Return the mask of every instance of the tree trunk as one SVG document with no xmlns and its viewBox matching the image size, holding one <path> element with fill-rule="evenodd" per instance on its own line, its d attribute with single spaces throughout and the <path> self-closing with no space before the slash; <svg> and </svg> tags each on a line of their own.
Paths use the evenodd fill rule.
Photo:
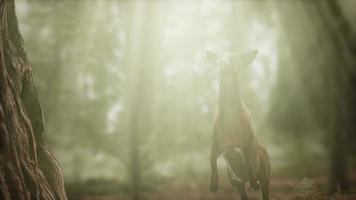
<svg viewBox="0 0 356 200">
<path fill-rule="evenodd" d="M 47 142 L 44 137 L 44 128 L 42 110 L 38 97 L 37 91 L 32 76 L 32 72 L 28 62 L 24 46 L 23 40 L 19 32 L 14 2 L 13 0 L 0 0 L 0 108 L 0 199 L 66 199 L 61 171 L 57 162 L 53 156 Z"/>
<path fill-rule="evenodd" d="M 286 44 L 284 54 L 281 64 L 281 70 L 285 70 L 287 65 L 294 69 L 292 76 L 286 76 L 285 72 L 280 73 L 282 82 L 279 85 L 286 85 L 287 77 L 297 76 L 300 81 L 300 85 L 310 106 L 307 110 L 314 116 L 316 124 L 325 131 L 327 140 L 327 147 L 329 151 L 330 165 L 329 189 L 328 190 L 330 194 L 335 193 L 338 187 L 343 191 L 347 190 L 349 186 L 347 178 L 348 154 L 347 136 L 354 133 L 355 127 L 353 121 L 355 114 L 355 110 L 353 105 L 355 100 L 354 77 L 354 67 L 356 61 L 353 55 L 353 47 L 349 45 L 348 38 L 350 28 L 347 28 L 345 18 L 342 14 L 336 2 L 332 1 L 315 1 L 305 2 L 295 1 L 297 2 L 275 3 L 275 6 L 280 15 L 281 29 L 284 44 Z M 277 109 L 283 107 L 279 104 L 274 104 L 278 107 L 272 109 L 275 116 Z M 303 35 L 300 35 L 300 27 L 303 27 Z M 278 124 L 284 124 L 280 120 Z M 289 114 L 290 112 L 282 111 Z"/>
<path fill-rule="evenodd" d="M 149 169 L 144 164 L 149 158 L 145 155 L 145 143 L 143 142 L 152 132 L 153 116 L 152 107 L 154 94 L 155 80 L 154 74 L 156 65 L 157 40 L 155 31 L 157 30 L 155 26 L 157 18 L 157 14 L 155 10 L 159 3 L 157 2 L 150 2 L 139 1 L 135 2 L 129 2 L 129 9 L 130 15 L 128 30 L 126 63 L 127 77 L 126 97 L 128 102 L 127 109 L 127 131 L 129 135 L 130 159 L 129 164 L 132 186 L 132 199 L 136 200 L 141 199 L 141 191 L 143 187 L 145 175 Z"/>
<path fill-rule="evenodd" d="M 333 43 L 333 48 L 338 53 L 340 60 L 339 65 L 336 65 L 334 71 L 329 79 L 335 82 L 335 86 L 334 90 L 335 95 L 334 106 L 335 119 L 330 123 L 332 132 L 330 136 L 330 156 L 331 162 L 328 193 L 332 194 L 336 192 L 338 188 L 342 191 L 348 190 L 350 186 L 347 178 L 348 152 L 352 143 L 348 143 L 348 139 L 352 139 L 355 131 L 354 119 L 355 115 L 355 108 L 354 104 L 356 92 L 355 87 L 355 67 L 356 60 L 354 56 L 356 52 L 351 40 L 352 31 L 348 22 L 341 9 L 339 2 L 330 0 L 319 3 L 319 12 L 324 24 L 326 28 L 326 32 Z"/>
</svg>

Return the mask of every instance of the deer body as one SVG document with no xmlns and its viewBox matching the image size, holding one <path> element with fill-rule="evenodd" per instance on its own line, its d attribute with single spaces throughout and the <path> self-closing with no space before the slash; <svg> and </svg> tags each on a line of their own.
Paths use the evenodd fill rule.
<svg viewBox="0 0 356 200">
<path fill-rule="evenodd" d="M 218 115 L 214 124 L 213 139 L 216 144 L 217 149 L 222 152 L 226 152 L 230 147 L 240 148 L 248 142 L 248 143 L 255 138 L 255 135 L 249 120 L 249 112 L 246 106 L 241 101 L 237 113 L 230 113 L 234 110 L 227 110 L 226 114 L 221 112 Z M 223 106 L 228 109 L 229 106 Z M 219 110 L 224 110 L 226 108 L 221 109 Z"/>
<path fill-rule="evenodd" d="M 214 63 L 221 67 L 220 76 L 219 110 L 214 125 L 210 159 L 210 163 L 212 172 L 211 183 L 211 192 L 217 191 L 218 185 L 217 158 L 223 153 L 229 167 L 228 171 L 231 182 L 238 187 L 242 199 L 247 199 L 245 188 L 245 184 L 248 180 L 254 189 L 258 188 L 257 180 L 260 181 L 263 193 L 263 199 L 268 199 L 269 167 L 269 160 L 267 151 L 257 139 L 251 121 L 250 112 L 243 102 L 240 97 L 238 78 L 238 67 L 246 63 L 245 62 L 249 63 L 254 59 L 256 52 L 246 54 L 247 58 L 239 58 L 232 54 L 225 55 L 212 58 L 218 61 Z M 235 168 L 239 166 L 247 172 L 238 179 L 244 181 L 236 182 L 234 178 L 239 170 Z M 236 149 L 241 149 L 241 154 L 235 153 Z"/>
</svg>

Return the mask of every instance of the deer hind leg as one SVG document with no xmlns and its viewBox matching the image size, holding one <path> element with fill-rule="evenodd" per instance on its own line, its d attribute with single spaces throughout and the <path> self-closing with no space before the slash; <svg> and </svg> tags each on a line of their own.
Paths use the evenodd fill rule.
<svg viewBox="0 0 356 200">
<path fill-rule="evenodd" d="M 269 156 L 266 150 L 264 148 L 264 155 L 262 159 L 263 163 L 263 173 L 261 178 L 260 178 L 262 193 L 262 199 L 265 200 L 269 200 L 269 192 L 270 174 L 271 168 Z"/>
<path fill-rule="evenodd" d="M 227 170 L 228 176 L 232 185 L 234 185 L 238 189 L 240 196 L 242 200 L 247 200 L 246 185 L 246 172 L 244 160 L 242 154 L 236 151 L 234 150 L 236 149 L 230 148 L 224 155 L 224 157 L 228 164 L 227 165 Z"/>
<path fill-rule="evenodd" d="M 257 190 L 259 189 L 259 185 L 258 185 L 256 177 L 252 167 L 254 163 L 253 164 L 252 154 L 251 156 L 252 149 L 249 147 L 244 147 L 246 148 L 242 148 L 243 156 L 245 157 L 246 161 L 246 166 L 249 179 L 250 186 L 255 190 Z"/>
<path fill-rule="evenodd" d="M 241 200 L 248 200 L 247 194 L 246 191 L 246 184 L 245 182 L 238 179 L 233 173 L 229 166 L 227 166 L 227 170 L 229 179 L 232 185 L 236 187 L 237 187 L 238 190 L 240 195 Z"/>
<path fill-rule="evenodd" d="M 269 159 L 266 161 L 265 162 L 264 167 L 265 165 L 264 170 L 265 174 L 260 178 L 261 187 L 262 191 L 262 199 L 265 200 L 269 200 L 269 190 L 270 174 L 270 168 Z"/>
<path fill-rule="evenodd" d="M 262 197 L 263 200 L 269 200 L 269 180 L 265 179 L 264 179 L 262 180 L 261 181 Z"/>
</svg>

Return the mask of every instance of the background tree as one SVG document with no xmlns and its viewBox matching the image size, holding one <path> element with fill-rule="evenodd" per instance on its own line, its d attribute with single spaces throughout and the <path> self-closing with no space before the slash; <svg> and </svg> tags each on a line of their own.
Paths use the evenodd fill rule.
<svg viewBox="0 0 356 200">
<path fill-rule="evenodd" d="M 332 1 L 311 1 L 313 2 L 274 3 L 280 15 L 289 17 L 280 19 L 280 26 L 283 37 L 284 51 L 280 60 L 280 65 L 284 67 L 279 70 L 279 83 L 271 110 L 271 121 L 279 130 L 292 132 L 296 138 L 310 138 L 310 135 L 303 135 L 308 133 L 314 135 L 321 132 L 330 155 L 330 181 L 329 192 L 334 193 L 339 185 L 342 190 L 346 190 L 349 186 L 347 180 L 347 161 L 351 146 L 346 140 L 354 135 L 355 129 L 353 121 L 355 117 L 355 109 L 352 102 L 355 102 L 354 67 L 356 62 L 351 44 L 348 40 L 351 31 L 347 21 L 343 15 L 338 2 Z M 298 13 L 306 13 L 299 18 L 294 18 Z M 304 34 L 299 34 L 302 26 Z M 302 146 L 308 145 L 303 141 Z"/>
</svg>

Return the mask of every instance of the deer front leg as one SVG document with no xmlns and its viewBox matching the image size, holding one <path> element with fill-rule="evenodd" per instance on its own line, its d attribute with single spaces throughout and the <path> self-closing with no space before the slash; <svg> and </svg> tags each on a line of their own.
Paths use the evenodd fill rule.
<svg viewBox="0 0 356 200">
<path fill-rule="evenodd" d="M 210 191 L 212 192 L 216 192 L 218 188 L 219 182 L 217 164 L 217 160 L 221 152 L 217 146 L 216 141 L 214 138 L 213 141 L 211 148 L 210 159 L 211 174 Z"/>
</svg>

